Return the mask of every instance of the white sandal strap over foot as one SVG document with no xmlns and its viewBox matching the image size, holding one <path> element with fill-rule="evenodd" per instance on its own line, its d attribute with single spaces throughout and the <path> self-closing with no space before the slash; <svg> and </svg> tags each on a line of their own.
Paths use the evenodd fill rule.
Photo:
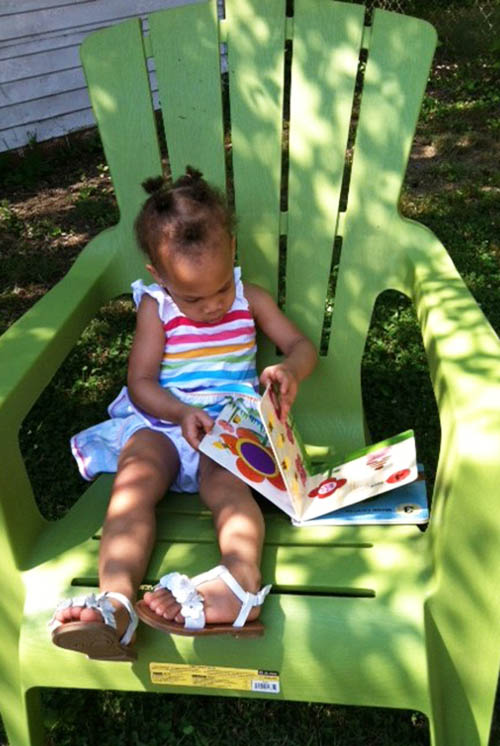
<svg viewBox="0 0 500 746">
<path fill-rule="evenodd" d="M 123 594 L 116 592 L 104 592 L 97 595 L 91 594 L 75 598 L 66 599 L 60 602 L 56 608 L 53 616 L 49 623 L 50 628 L 54 630 L 65 623 L 56 619 L 56 613 L 65 609 L 73 607 L 90 608 L 99 612 L 105 624 L 115 629 L 117 628 L 115 616 L 116 609 L 109 599 L 113 599 L 119 601 L 127 611 L 129 615 L 129 623 L 125 632 L 120 639 L 120 643 L 126 646 L 130 643 L 138 624 L 138 617 L 129 599 Z"/>
<path fill-rule="evenodd" d="M 208 571 L 190 578 L 177 572 L 170 573 L 162 577 L 154 589 L 166 588 L 170 591 L 176 600 L 181 606 L 181 613 L 185 620 L 185 628 L 194 629 L 201 629 L 205 627 L 204 601 L 202 596 L 198 593 L 197 588 L 204 583 L 218 578 L 222 579 L 242 604 L 240 611 L 232 626 L 237 627 L 243 627 L 253 606 L 261 606 L 272 587 L 271 585 L 264 586 L 256 595 L 245 591 L 225 566 L 219 565 Z"/>
</svg>

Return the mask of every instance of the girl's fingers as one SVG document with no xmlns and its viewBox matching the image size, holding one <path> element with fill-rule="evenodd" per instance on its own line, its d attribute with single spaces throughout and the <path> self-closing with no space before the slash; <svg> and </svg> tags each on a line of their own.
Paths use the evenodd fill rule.
<svg viewBox="0 0 500 746">
<path fill-rule="evenodd" d="M 289 379 L 287 375 L 285 375 L 280 371 L 279 379 L 280 385 L 280 391 L 282 395 L 286 395 L 288 393 L 289 387 Z"/>
<path fill-rule="evenodd" d="M 193 448 L 198 449 L 200 443 L 205 434 L 212 430 L 214 422 L 210 416 L 201 410 L 187 423 L 186 434 L 186 439 Z"/>
<path fill-rule="evenodd" d="M 280 386 L 280 392 L 281 390 L 284 394 L 288 388 L 288 374 L 279 366 L 272 366 L 265 368 L 260 377 L 261 383 L 265 386 L 276 381 Z"/>
<path fill-rule="evenodd" d="M 207 433 L 211 431 L 213 427 L 214 423 L 213 419 L 207 414 L 200 409 L 199 418 L 199 422 L 203 431 Z"/>
<path fill-rule="evenodd" d="M 192 447 L 196 449 L 198 448 L 200 441 L 199 433 L 198 428 L 191 425 L 189 422 L 186 427 L 186 431 L 184 435 L 185 438 Z"/>
</svg>

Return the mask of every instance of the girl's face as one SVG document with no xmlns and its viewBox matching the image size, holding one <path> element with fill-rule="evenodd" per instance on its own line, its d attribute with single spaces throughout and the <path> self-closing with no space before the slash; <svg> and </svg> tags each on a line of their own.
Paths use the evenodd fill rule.
<svg viewBox="0 0 500 746">
<path fill-rule="evenodd" d="M 227 234 L 216 246 L 194 258 L 189 258 L 179 253 L 169 252 L 167 246 L 160 254 L 160 267 L 156 269 L 149 265 L 147 267 L 157 282 L 165 288 L 183 314 L 192 321 L 211 323 L 218 323 L 231 307 L 234 301 L 235 291 L 233 267 L 234 259 L 234 240 Z"/>
</svg>

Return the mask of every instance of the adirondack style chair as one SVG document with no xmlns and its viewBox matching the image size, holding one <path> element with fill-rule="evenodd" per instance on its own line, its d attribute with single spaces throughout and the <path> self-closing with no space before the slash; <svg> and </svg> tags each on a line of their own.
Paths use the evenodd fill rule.
<svg viewBox="0 0 500 746">
<path fill-rule="evenodd" d="M 445 249 L 428 229 L 399 215 L 398 199 L 437 36 L 431 26 L 420 20 L 376 9 L 368 26 L 363 6 L 327 0 L 294 0 L 293 15 L 283 0 L 226 0 L 224 19 L 218 20 L 215 0 L 152 14 L 145 32 L 137 19 L 89 35 L 82 46 L 82 59 L 120 210 L 120 222 L 89 242 L 65 278 L 4 334 L 0 347 L 1 426 L 3 450 L 0 466 L 0 607 L 1 712 L 12 746 L 38 745 L 43 741 L 38 693 L 41 686 L 262 697 L 266 692 L 242 690 L 242 684 L 209 688 L 163 683 L 151 674 L 150 663 L 200 665 L 279 672 L 280 690 L 266 696 L 294 700 L 415 709 L 428 715 L 433 746 L 487 745 L 500 659 L 500 514 L 497 497 L 500 480 L 500 348 L 498 339 L 464 285 Z M 143 625 L 138 629 L 138 660 L 134 664 L 97 662 L 53 646 L 46 625 L 59 599 L 96 588 L 99 535 L 111 482 L 109 475 L 97 479 L 63 519 L 48 523 L 39 514 L 16 438 L 21 422 L 97 310 L 146 272 L 131 227 L 144 197 L 140 181 L 163 170 L 148 72 L 154 61 L 168 154 L 174 178 L 190 163 L 224 189 L 230 166 L 238 217 L 238 255 L 246 278 L 279 293 L 279 249 L 286 240 L 286 312 L 318 345 L 322 332 L 334 243 L 341 248 L 329 346 L 312 378 L 303 384 L 294 411 L 300 429 L 315 449 L 346 451 L 366 442 L 359 368 L 374 303 L 381 292 L 392 287 L 411 297 L 418 315 L 440 416 L 442 440 L 429 530 L 422 532 L 412 525 L 294 529 L 281 513 L 268 516 L 262 580 L 274 585 L 261 614 L 267 632 L 260 639 L 170 637 Z M 153 582 L 172 568 L 194 575 L 218 562 L 211 519 L 194 495 L 168 495 L 159 508 L 158 539 L 145 582 Z M 362 89 L 346 208 L 340 201 L 353 101 L 358 88 Z M 227 44 L 228 73 L 221 78 L 220 44 Z M 261 344 L 261 365 L 275 360 L 275 350 Z M 356 82 L 360 55 L 367 57 L 363 80 Z M 283 112 L 289 120 L 289 137 L 284 137 Z M 285 65 L 285 48 L 291 49 L 291 66 Z M 232 162 L 225 157 L 230 137 Z M 286 182 L 287 207 L 280 194 Z"/>
</svg>

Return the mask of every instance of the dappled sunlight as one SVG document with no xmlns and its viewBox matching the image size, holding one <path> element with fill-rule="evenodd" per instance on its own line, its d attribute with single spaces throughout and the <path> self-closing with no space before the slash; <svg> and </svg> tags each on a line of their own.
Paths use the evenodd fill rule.
<svg viewBox="0 0 500 746">
<path fill-rule="evenodd" d="M 59 595 L 69 579 L 94 577 L 97 581 L 97 555 L 99 542 L 92 541 L 77 548 L 61 554 L 44 568 L 44 572 L 50 577 L 50 588 L 46 588 L 46 583 L 41 580 L 39 569 L 24 574 L 24 579 L 26 590 L 26 604 L 25 609 L 29 617 L 37 617 L 44 614 L 48 623 L 57 604 L 61 599 Z M 80 589 L 71 587 L 67 589 L 76 596 L 82 595 Z"/>
<path fill-rule="evenodd" d="M 117 101 L 113 97 L 106 89 L 96 86 L 94 89 L 94 94 L 96 102 L 101 109 L 105 112 L 110 115 L 117 114 L 118 108 Z"/>
<path fill-rule="evenodd" d="M 139 663 L 116 668 L 52 648 L 46 624 L 61 596 L 79 595 L 97 587 L 99 538 L 112 478 L 98 479 L 60 522 L 36 523 L 22 538 L 23 582 L 5 603 L 5 630 L 14 639 L 25 587 L 27 595 L 21 659 L 31 686 L 60 685 L 167 691 L 151 681 L 149 663 L 154 660 L 279 671 L 282 697 L 311 701 L 416 708 L 432 716 L 458 696 L 465 712 L 482 710 L 479 700 L 498 672 L 500 600 L 490 598 L 500 581 L 498 563 L 500 454 L 500 344 L 440 244 L 428 230 L 399 216 L 400 193 L 435 41 L 434 30 L 418 21 L 375 10 L 371 27 L 365 27 L 363 6 L 312 0 L 294 0 L 294 19 L 285 19 L 285 2 L 259 2 L 259 18 L 251 0 L 226 0 L 226 19 L 218 26 L 214 4 L 191 5 L 152 16 L 146 55 L 153 54 L 169 160 L 175 177 L 190 163 L 221 187 L 233 186 L 238 217 L 238 250 L 247 279 L 284 292 L 286 313 L 319 345 L 324 343 L 325 307 L 333 307 L 331 326 L 316 373 L 302 388 L 295 406 L 300 430 L 318 455 L 363 446 L 366 437 L 360 371 L 375 304 L 388 287 L 406 295 L 415 305 L 439 412 L 442 440 L 430 525 L 425 533 L 415 526 L 385 526 L 293 528 L 285 515 L 269 514 L 262 566 L 263 581 L 274 586 L 261 611 L 266 635 L 258 639 L 168 637 L 142 626 L 138 634 Z M 161 171 L 161 156 L 140 26 L 133 22 L 92 36 L 84 48 L 93 97 L 123 219 L 111 243 L 115 264 L 104 256 L 105 237 L 79 262 L 75 277 L 85 284 L 78 301 L 72 285 L 65 282 L 4 339 L 40 347 L 40 358 L 28 374 L 17 359 L 23 383 L 6 425 L 17 432 L 18 413 L 41 390 L 37 365 L 47 379 L 54 373 L 87 321 L 111 291 L 127 286 L 141 264 L 131 238 L 132 222 L 143 197 L 139 181 Z M 174 570 L 194 576 L 220 561 L 211 519 L 197 497 L 167 496 L 158 513 L 158 534 L 143 586 Z M 6 533 L 17 537 L 19 516 L 11 505 Z M 228 73 L 220 76 L 220 41 L 228 44 Z M 20 503 L 34 503 L 19 469 Z M 402 396 L 420 397 L 412 377 Z M 484 643 L 484 665 L 476 666 L 479 642 Z M 59 301 L 67 315 L 56 313 Z M 420 157 L 435 157 L 424 149 Z"/>
<path fill-rule="evenodd" d="M 253 8 L 247 7 L 246 16 L 248 20 L 247 30 L 252 32 L 248 37 L 248 43 L 252 49 L 255 49 L 254 42 L 261 44 L 266 44 L 269 42 L 271 34 L 271 30 L 268 24 L 263 20 L 265 19 L 256 18 Z M 244 8 L 244 3 L 241 4 Z"/>
<path fill-rule="evenodd" d="M 41 327 L 39 328 L 35 328 L 30 331 L 30 335 L 36 340 L 43 342 L 50 340 L 54 335 L 54 329 L 45 327 L 45 328 Z"/>
</svg>

